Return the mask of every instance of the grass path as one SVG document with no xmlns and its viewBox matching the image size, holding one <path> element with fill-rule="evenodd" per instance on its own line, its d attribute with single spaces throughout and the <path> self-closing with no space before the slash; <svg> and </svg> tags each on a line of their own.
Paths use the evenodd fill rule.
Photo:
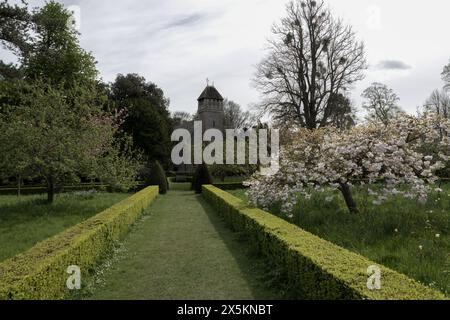
<svg viewBox="0 0 450 320">
<path fill-rule="evenodd" d="M 280 299 L 273 290 L 268 289 L 263 280 L 264 274 L 260 264 L 247 254 L 245 247 L 233 232 L 229 231 L 214 211 L 201 197 L 189 191 L 171 190 L 167 195 L 159 197 L 150 207 L 149 214 L 144 217 L 127 237 L 124 242 L 125 253 L 118 258 L 106 272 L 103 277 L 104 284 L 94 289 L 89 299 L 256 299 Z"/>
</svg>

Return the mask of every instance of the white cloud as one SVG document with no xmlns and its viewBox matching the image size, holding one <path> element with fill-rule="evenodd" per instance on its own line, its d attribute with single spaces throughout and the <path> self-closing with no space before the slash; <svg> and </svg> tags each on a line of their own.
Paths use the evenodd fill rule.
<svg viewBox="0 0 450 320">
<path fill-rule="evenodd" d="M 213 80 L 223 95 L 245 106 L 258 101 L 258 94 L 250 85 L 255 66 L 263 56 L 266 40 L 270 35 L 270 28 L 283 14 L 286 0 L 124 0 L 120 1 L 100 0 L 64 0 L 65 5 L 78 5 L 81 10 L 81 43 L 84 48 L 94 53 L 104 81 L 113 81 L 117 73 L 137 72 L 161 86 L 171 101 L 171 110 L 183 110 L 194 112 L 196 108 L 196 99 L 204 87 L 206 78 Z M 444 41 L 450 28 L 450 21 L 447 16 L 450 8 L 450 2 L 442 0 L 430 0 L 426 3 L 417 1 L 399 0 L 332 0 L 328 2 L 336 14 L 352 25 L 366 46 L 369 64 L 375 66 L 394 59 L 414 68 L 383 68 L 387 70 L 368 69 L 366 79 L 354 88 L 352 95 L 355 102 L 360 105 L 360 94 L 372 81 L 384 81 L 398 93 L 405 109 L 413 113 L 417 105 L 423 102 L 432 90 L 442 86 L 439 73 L 450 57 L 450 42 Z M 30 0 L 30 7 L 44 4 L 43 0 Z M 0 53 L 0 57 L 5 57 L 4 53 Z"/>
</svg>

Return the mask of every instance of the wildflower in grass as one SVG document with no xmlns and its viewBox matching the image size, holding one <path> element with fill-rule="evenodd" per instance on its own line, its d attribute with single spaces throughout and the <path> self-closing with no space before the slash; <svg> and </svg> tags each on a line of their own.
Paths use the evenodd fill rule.
<svg viewBox="0 0 450 320">
<path fill-rule="evenodd" d="M 436 234 L 435 236 L 436 238 L 440 238 L 441 235 L 440 234 Z"/>
<path fill-rule="evenodd" d="M 419 247 L 419 250 L 423 250 L 423 246 L 421 244 Z"/>
</svg>

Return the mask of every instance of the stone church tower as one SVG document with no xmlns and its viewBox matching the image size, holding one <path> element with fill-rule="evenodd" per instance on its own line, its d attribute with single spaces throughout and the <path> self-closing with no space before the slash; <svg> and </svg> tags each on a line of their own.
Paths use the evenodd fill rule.
<svg viewBox="0 0 450 320">
<path fill-rule="evenodd" d="M 224 99 L 215 87 L 208 84 L 198 99 L 198 116 L 197 120 L 202 121 L 203 127 L 203 131 L 210 129 L 217 129 L 224 133 L 225 132 L 224 123 Z"/>
</svg>

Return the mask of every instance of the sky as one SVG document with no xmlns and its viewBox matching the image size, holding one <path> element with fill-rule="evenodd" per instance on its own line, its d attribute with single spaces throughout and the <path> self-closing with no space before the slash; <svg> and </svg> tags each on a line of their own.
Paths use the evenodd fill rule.
<svg viewBox="0 0 450 320">
<path fill-rule="evenodd" d="M 95 56 L 103 81 L 113 81 L 118 73 L 139 73 L 162 88 L 171 101 L 170 110 L 194 113 L 197 107 L 197 99 L 209 79 L 223 95 L 248 109 L 261 99 L 251 82 L 256 64 L 265 56 L 271 27 L 284 15 L 287 0 L 125 0 L 118 1 L 103 0 L 63 0 L 64 4 L 74 10 L 78 22 L 81 46 Z M 364 80 L 356 84 L 351 93 L 352 99 L 357 108 L 361 106 L 361 92 L 373 82 L 384 82 L 400 96 L 400 106 L 411 114 L 423 103 L 433 90 L 442 87 L 441 72 L 450 59 L 450 41 L 448 41 L 450 0 L 394 0 L 327 0 L 328 4 L 336 17 L 340 17 L 353 26 L 359 40 L 364 42 L 369 66 Z M 41 6 L 45 0 L 29 0 L 30 7 Z M 11 60 L 11 55 L 0 49 L 0 59 Z"/>
</svg>

